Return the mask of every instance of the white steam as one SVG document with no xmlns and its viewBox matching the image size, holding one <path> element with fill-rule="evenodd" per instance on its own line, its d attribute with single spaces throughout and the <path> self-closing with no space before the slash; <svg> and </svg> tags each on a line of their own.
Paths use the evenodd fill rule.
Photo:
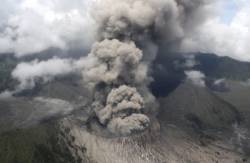
<svg viewBox="0 0 250 163">
<path fill-rule="evenodd" d="M 17 87 L 17 91 L 19 91 L 27 89 L 31 89 L 35 87 L 36 83 L 36 82 L 45 83 L 53 79 L 55 78 L 53 77 L 72 73 L 74 70 L 74 68 L 71 60 L 65 59 L 54 58 L 47 61 L 38 62 L 38 60 L 35 60 L 29 63 L 22 63 L 18 64 L 16 68 L 14 69 L 12 73 L 12 77 L 18 81 L 19 81 L 19 85 Z"/>
<path fill-rule="evenodd" d="M 202 72 L 198 71 L 185 71 L 186 77 L 187 75 L 187 80 L 192 82 L 194 84 L 201 87 L 205 87 L 205 80 L 204 82 L 205 76 Z"/>
</svg>

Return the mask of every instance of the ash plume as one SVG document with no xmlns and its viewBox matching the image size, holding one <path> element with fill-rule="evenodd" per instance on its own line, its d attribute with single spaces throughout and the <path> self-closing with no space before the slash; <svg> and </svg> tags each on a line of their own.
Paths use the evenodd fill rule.
<svg viewBox="0 0 250 163">
<path fill-rule="evenodd" d="M 98 1 L 94 10 L 93 15 L 99 26 L 99 35 L 100 39 L 105 38 L 116 38 L 124 40 L 133 40 L 139 44 L 165 44 L 165 46 L 173 48 L 177 48 L 181 43 L 182 39 L 190 32 L 194 30 L 199 24 L 203 22 L 205 17 L 206 13 L 205 7 L 208 2 L 207 0 L 190 0 L 186 1 L 180 0 L 120 0 L 107 0 L 105 1 Z"/>
<path fill-rule="evenodd" d="M 134 42 L 122 42 L 116 39 L 110 40 L 106 39 L 102 41 L 95 43 L 92 48 L 91 52 L 88 56 L 84 61 L 84 65 L 83 74 L 85 81 L 90 84 L 95 85 L 101 82 L 111 85 L 112 84 L 120 84 L 124 83 L 137 84 L 144 82 L 146 79 L 147 70 L 147 66 L 141 62 L 142 58 L 142 51 L 135 46 Z"/>
<path fill-rule="evenodd" d="M 142 114 L 145 102 L 142 96 L 135 87 L 136 87 L 142 92 L 146 92 L 145 95 L 150 94 L 147 88 L 148 72 L 148 66 L 142 60 L 143 54 L 141 50 L 137 48 L 134 42 L 122 42 L 116 39 L 109 40 L 105 38 L 103 41 L 95 43 L 92 48 L 91 52 L 83 62 L 84 67 L 82 72 L 84 81 L 86 82 L 90 89 L 92 89 L 95 95 L 93 104 L 93 108 L 101 124 L 107 127 L 110 132 L 116 135 L 128 135 L 135 132 L 143 130 L 149 126 L 149 119 L 146 115 Z M 150 101 L 154 103 L 154 100 Z"/>
<path fill-rule="evenodd" d="M 120 0 L 97 0 L 92 4 L 88 18 L 91 18 L 91 23 L 93 27 L 94 34 L 91 34 L 96 40 L 89 54 L 85 57 L 78 59 L 59 59 L 55 61 L 55 59 L 40 62 L 36 61 L 29 63 L 22 63 L 18 65 L 12 74 L 20 83 L 19 87 L 25 89 L 34 87 L 36 78 L 40 78 L 45 82 L 52 79 L 56 76 L 71 73 L 82 73 L 83 84 L 91 90 L 93 94 L 92 108 L 100 124 L 108 129 L 112 134 L 125 136 L 147 129 L 150 125 L 151 118 L 157 114 L 157 102 L 148 87 L 153 78 L 151 76 L 151 65 L 158 54 L 164 54 L 157 51 L 162 51 L 166 54 L 173 51 L 179 53 L 182 42 L 188 34 L 193 32 L 198 25 L 204 21 L 207 13 L 206 8 L 207 0 Z M 53 66 L 53 62 L 59 63 L 59 67 Z M 24 76 L 21 75 L 22 69 L 26 72 Z"/>
<path fill-rule="evenodd" d="M 146 115 L 142 114 L 144 106 L 144 102 L 143 99 L 136 89 L 128 86 L 123 85 L 118 88 L 112 90 L 109 94 L 107 98 L 106 105 L 103 109 L 97 110 L 96 110 L 98 118 L 100 119 L 100 121 L 103 125 L 107 125 L 107 127 L 112 133 L 120 135 L 128 135 L 134 132 L 142 131 L 143 130 L 149 126 L 150 119 L 149 121 L 149 119 Z"/>
<path fill-rule="evenodd" d="M 116 135 L 128 135 L 135 132 L 144 130 L 149 127 L 150 117 L 154 115 L 157 109 L 157 102 L 149 90 L 148 85 L 152 79 L 150 73 L 150 67 L 157 54 L 159 49 L 164 45 L 168 49 L 165 51 L 178 50 L 182 40 L 187 32 L 191 30 L 203 20 L 196 18 L 196 13 L 202 9 L 207 2 L 204 0 L 201 1 L 193 0 L 186 1 L 178 0 L 107 0 L 105 1 L 97 1 L 92 12 L 92 14 L 98 26 L 98 34 L 99 42 L 95 43 L 90 54 L 88 56 L 84 67 L 83 76 L 85 80 L 91 87 L 95 93 L 94 97 L 93 108 L 100 123 L 105 126 L 112 133 Z"/>
</svg>

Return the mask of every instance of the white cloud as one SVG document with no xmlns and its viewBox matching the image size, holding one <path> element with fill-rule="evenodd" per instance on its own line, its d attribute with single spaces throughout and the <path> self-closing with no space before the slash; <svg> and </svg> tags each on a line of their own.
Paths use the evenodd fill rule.
<svg viewBox="0 0 250 163">
<path fill-rule="evenodd" d="M 88 60 L 87 61 L 85 57 L 83 57 L 79 59 L 73 59 L 69 58 L 65 59 L 54 57 L 50 59 L 45 61 L 34 60 L 30 62 L 22 62 L 18 64 L 12 72 L 11 74 L 13 79 L 17 80 L 19 83 L 13 91 L 5 90 L 4 92 L 0 92 L 0 98 L 3 98 L 8 97 L 15 93 L 18 93 L 24 90 L 33 89 L 36 85 L 38 83 L 42 84 L 46 84 L 47 82 L 52 81 L 57 77 L 63 76 L 74 73 L 74 74 L 78 74 L 80 75 L 84 69 L 86 65 Z"/>
<path fill-rule="evenodd" d="M 185 71 L 185 75 L 187 76 L 187 80 L 192 82 L 194 84 L 201 87 L 205 87 L 205 80 L 204 82 L 205 76 L 202 72 L 198 71 Z"/>
<path fill-rule="evenodd" d="M 19 81 L 19 84 L 16 91 L 21 91 L 25 89 L 32 89 L 35 85 L 37 80 L 44 83 L 51 80 L 56 76 L 58 76 L 68 74 L 74 72 L 75 70 L 74 71 L 73 61 L 69 59 L 64 59 L 54 58 L 47 61 L 44 61 L 38 62 L 38 60 L 26 63 L 22 63 L 18 64 L 16 68 L 14 69 L 12 73 L 12 77 L 18 81 Z"/>
<path fill-rule="evenodd" d="M 68 49 L 78 47 L 89 48 L 95 39 L 96 28 L 97 26 L 89 14 L 89 6 L 97 0 L 76 0 L 72 1 L 64 0 L 3 0 L 0 7 L 0 53 L 4 53 L 11 52 L 16 54 L 16 56 L 22 56 L 40 52 L 52 48 Z M 215 53 L 222 56 L 229 56 L 239 60 L 250 61 L 250 46 L 247 45 L 250 40 L 250 7 L 249 0 L 219 0 L 207 6 L 218 11 L 215 15 L 211 14 L 210 18 L 202 26 L 195 28 L 195 32 L 190 32 L 185 35 L 189 35 L 183 42 L 182 47 L 184 52 L 196 52 L 198 51 Z M 238 11 L 233 13 L 234 16 L 230 22 L 224 22 L 221 17 L 223 11 L 222 7 L 229 4 L 233 3 L 236 7 Z"/>
<path fill-rule="evenodd" d="M 198 29 L 197 33 L 192 35 L 184 41 L 183 48 L 187 51 L 192 52 L 197 51 L 214 53 L 218 55 L 224 56 L 228 56 L 236 59 L 246 61 L 250 61 L 250 48 L 249 44 L 250 40 L 250 6 L 249 1 L 245 0 L 234 1 L 238 10 L 235 14 L 230 23 L 226 23 L 222 21 L 219 15 L 211 18 L 207 21 Z"/>
<path fill-rule="evenodd" d="M 0 53 L 12 52 L 19 56 L 28 55 L 33 53 L 37 53 L 52 47 L 63 49 L 71 48 L 70 45 L 78 43 L 78 46 L 89 47 L 95 39 L 94 37 L 95 29 L 94 21 L 90 17 L 87 12 L 90 1 L 80 0 L 70 2 L 65 0 L 61 1 L 57 0 L 52 1 L 48 0 L 23 0 L 18 3 L 13 0 L 11 1 L 4 0 L 5 7 L 10 8 L 10 11 L 6 10 L 0 11 L 0 18 L 2 18 L 0 22 Z"/>
</svg>

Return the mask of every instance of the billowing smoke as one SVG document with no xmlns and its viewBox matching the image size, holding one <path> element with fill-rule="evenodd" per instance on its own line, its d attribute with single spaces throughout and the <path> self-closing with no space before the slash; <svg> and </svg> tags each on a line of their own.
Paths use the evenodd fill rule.
<svg viewBox="0 0 250 163">
<path fill-rule="evenodd" d="M 116 135 L 128 135 L 142 131 L 146 129 L 150 126 L 151 118 L 156 115 L 157 103 L 148 86 L 152 80 L 150 67 L 159 51 L 157 50 L 162 50 L 166 53 L 173 51 L 177 52 L 187 34 L 192 32 L 198 24 L 202 22 L 206 13 L 205 8 L 207 0 L 104 0 L 96 0 L 90 13 L 94 23 L 92 22 L 96 33 L 92 35 L 97 37 L 97 42 L 92 46 L 92 50 L 88 55 L 77 60 L 67 59 L 54 59 L 44 62 L 34 61 L 30 63 L 23 63 L 19 64 L 11 75 L 20 82 L 19 89 L 26 88 L 32 88 L 35 84 L 35 80 L 40 79 L 45 82 L 51 80 L 56 76 L 74 72 L 81 72 L 84 83 L 93 93 L 93 100 L 92 107 L 100 124 L 105 127 L 112 133 Z"/>
<path fill-rule="evenodd" d="M 147 65 L 141 62 L 142 58 L 142 51 L 136 47 L 136 45 L 132 42 L 121 42 L 115 39 L 111 40 L 106 39 L 101 42 L 96 43 L 93 47 L 91 52 L 85 60 L 84 63 L 84 69 L 83 74 L 85 81 L 89 83 L 95 85 L 101 82 L 108 84 L 121 84 L 125 83 L 130 84 L 139 84 L 143 82 L 147 79 Z"/>
<path fill-rule="evenodd" d="M 170 46 L 178 47 L 178 45 L 188 32 L 190 32 L 195 29 L 196 26 L 204 20 L 202 16 L 207 13 L 203 10 L 207 0 L 189 0 L 187 1 L 179 0 L 120 0 L 108 0 L 104 1 L 101 1 L 98 3 L 93 15 L 99 25 L 99 38 L 116 38 L 124 40 L 133 40 L 139 44 L 143 44 L 145 46 L 151 43 L 156 43 L 165 44 L 166 47 L 174 48 Z"/>
<path fill-rule="evenodd" d="M 92 14 L 98 25 L 98 34 L 100 42 L 96 43 L 93 47 L 91 53 L 88 55 L 83 73 L 84 80 L 90 84 L 95 93 L 93 107 L 100 123 L 107 127 L 110 132 L 117 135 L 128 135 L 135 132 L 142 131 L 149 127 L 150 119 L 149 113 L 155 112 L 157 106 L 154 98 L 148 89 L 148 85 L 151 81 L 150 72 L 150 66 L 157 54 L 158 49 L 164 45 L 164 50 L 166 47 L 166 52 L 172 50 L 178 50 L 178 47 L 185 36 L 186 32 L 190 31 L 203 19 L 197 19 L 196 15 L 204 5 L 206 1 L 188 0 L 190 1 L 174 0 L 106 0 L 104 1 L 97 1 Z"/>
<path fill-rule="evenodd" d="M 103 125 L 107 125 L 108 128 L 112 133 L 122 135 L 128 135 L 134 132 L 141 131 L 148 127 L 149 125 L 150 120 L 149 119 L 146 115 L 142 114 L 144 106 L 144 102 L 143 99 L 136 89 L 128 86 L 123 85 L 118 88 L 112 90 L 108 95 L 105 107 L 99 110 L 96 110 L 97 116 L 98 116 L 100 121 Z"/>
<path fill-rule="evenodd" d="M 116 135 L 126 135 L 143 130 L 149 126 L 149 119 L 146 115 L 142 114 L 145 103 L 143 98 L 134 86 L 146 93 L 144 96 L 151 93 L 147 90 L 148 70 L 148 65 L 143 62 L 142 61 L 143 54 L 141 50 L 136 47 L 135 43 L 131 41 L 122 42 L 116 39 L 104 39 L 104 40 L 93 45 L 91 52 L 83 62 L 84 66 L 82 71 L 84 80 L 93 91 L 95 93 L 95 97 L 93 105 L 93 108 L 101 124 L 107 126 L 110 132 Z"/>
</svg>

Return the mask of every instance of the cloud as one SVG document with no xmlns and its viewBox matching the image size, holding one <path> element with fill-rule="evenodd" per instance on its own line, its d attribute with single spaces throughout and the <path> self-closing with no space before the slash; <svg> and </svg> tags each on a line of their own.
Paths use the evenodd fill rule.
<svg viewBox="0 0 250 163">
<path fill-rule="evenodd" d="M 109 0 L 101 1 L 96 4 L 96 9 L 93 15 L 99 26 L 99 37 L 104 38 L 130 39 L 141 42 L 153 41 L 157 40 L 166 44 L 169 46 L 172 44 L 178 44 L 178 42 L 184 38 L 187 33 L 192 31 L 202 22 L 206 19 L 208 12 L 206 6 L 209 1 L 205 0 L 190 0 L 186 1 L 182 0 L 169 0 L 165 1 L 159 0 L 155 1 L 153 0 L 143 1 L 139 0 L 133 1 L 127 0 L 121 1 Z"/>
<path fill-rule="evenodd" d="M 193 52 L 197 52 L 197 51 L 213 53 L 223 56 L 228 56 L 238 60 L 246 61 L 250 61 L 250 48 L 248 44 L 250 40 L 250 8 L 249 1 L 244 0 L 234 1 L 234 2 L 238 10 L 232 18 L 231 22 L 227 23 L 222 21 L 220 15 L 218 15 L 207 20 L 203 25 L 198 28 L 197 33 L 191 35 L 188 39 L 188 36 L 183 43 L 183 47 L 184 51 Z"/>
<path fill-rule="evenodd" d="M 60 1 L 38 0 L 24 0 L 20 2 L 15 13 L 7 18 L 7 22 L 1 33 L 0 42 L 0 51 L 5 52 L 13 52 L 19 57 L 43 51 L 50 48 L 66 49 L 77 44 L 87 46 L 95 42 L 92 47 L 88 55 L 79 59 L 61 59 L 55 58 L 45 61 L 40 61 L 36 60 L 29 63 L 20 63 L 12 73 L 12 77 L 21 83 L 17 86 L 17 90 L 29 89 L 34 87 L 38 79 L 43 83 L 54 79 L 54 77 L 71 73 L 81 72 L 84 83 L 89 86 L 93 94 L 91 107 L 94 111 L 99 123 L 115 135 L 127 136 L 135 132 L 140 132 L 149 127 L 150 120 L 148 115 L 155 116 L 157 108 L 157 102 L 148 87 L 152 79 L 150 72 L 150 68 L 159 50 L 163 47 L 166 55 L 170 51 L 178 52 L 182 42 L 189 34 L 194 32 L 207 17 L 208 11 L 206 7 L 210 0 L 109 0 L 91 1 L 95 3 L 84 4 L 82 0 L 77 0 L 74 4 L 65 0 Z M 186 72 L 188 78 L 200 85 L 204 85 L 202 73 L 194 72 Z M 186 65 L 190 67 L 194 65 L 191 57 Z M 87 10 L 90 4 L 91 10 Z"/>
<path fill-rule="evenodd" d="M 207 17 L 207 12 L 204 7 L 208 0 L 200 0 L 202 1 L 193 0 L 185 1 L 181 0 L 153 1 L 151 0 L 146 2 L 139 0 L 134 1 L 130 6 L 131 1 L 121 1 L 107 0 L 103 1 L 85 0 L 75 0 L 73 3 L 66 0 L 42 0 L 3 0 L 0 15 L 0 53 L 14 53 L 18 57 L 38 53 L 51 48 L 58 48 L 62 50 L 79 47 L 89 49 L 93 42 L 96 40 L 97 28 L 102 29 L 98 36 L 104 38 L 134 37 L 133 39 L 136 41 L 144 39 L 145 47 L 149 47 L 150 53 L 154 50 L 153 55 L 157 52 L 155 45 L 149 40 L 152 38 L 147 38 L 152 33 L 162 41 L 169 43 L 174 41 L 175 43 L 179 40 L 185 37 L 186 33 L 191 31 Z M 152 31 L 152 26 L 156 29 Z M 134 28 L 129 29 L 130 25 Z M 92 10 L 93 6 L 97 7 Z M 149 33 L 149 35 L 144 34 Z"/>
<path fill-rule="evenodd" d="M 9 8 L 11 10 L 5 10 L 1 11 L 2 21 L 0 21 L 0 53 L 15 53 L 15 55 L 19 57 L 41 52 L 50 48 L 55 48 L 64 49 L 75 48 L 75 46 L 89 48 L 94 41 L 95 27 L 93 19 L 89 16 L 87 11 L 89 5 L 89 1 L 80 1 L 80 0 L 70 3 L 67 1 L 57 1 L 59 0 L 51 1 L 47 0 L 43 1 L 35 0 L 22 0 L 18 2 L 13 0 L 11 1 L 4 0 L 5 7 Z"/>
<path fill-rule="evenodd" d="M 45 83 L 51 80 L 56 76 L 65 75 L 71 73 L 75 71 L 73 64 L 73 61 L 69 59 L 64 59 L 54 58 L 47 61 L 43 61 L 39 62 L 38 60 L 35 60 L 31 62 L 25 62 L 18 64 L 12 73 L 12 77 L 17 80 L 19 84 L 16 91 L 21 91 L 27 89 L 31 89 L 35 87 L 36 83 L 36 82 Z"/>
<path fill-rule="evenodd" d="M 201 87 L 205 87 L 205 80 L 204 82 L 205 76 L 202 72 L 198 71 L 185 71 L 186 77 L 187 75 L 187 80 L 192 82 L 194 84 Z"/>
<path fill-rule="evenodd" d="M 85 0 L 76 0 L 72 2 L 65 0 L 42 0 L 3 0 L 0 9 L 0 53 L 15 53 L 16 56 L 20 57 L 37 53 L 53 48 L 57 48 L 63 50 L 78 48 L 83 48 L 90 49 L 91 45 L 98 38 L 124 38 L 133 37 L 133 41 L 143 41 L 145 57 L 154 58 L 157 52 L 157 47 L 151 37 L 152 32 L 154 38 L 165 45 L 168 45 L 166 49 L 177 48 L 179 43 L 183 52 L 208 52 L 223 56 L 228 56 L 239 60 L 250 61 L 249 46 L 250 36 L 249 32 L 250 22 L 248 18 L 250 15 L 250 6 L 248 0 L 231 0 L 230 2 L 225 0 L 215 1 L 203 0 L 199 1 L 195 0 L 170 0 L 164 1 L 160 0 L 154 1 L 145 1 L 137 0 L 132 3 L 128 0 L 122 1 L 107 0 L 103 1 Z M 228 9 L 234 7 L 234 13 L 229 13 Z M 226 23 L 223 19 L 228 16 Z M 167 20 L 166 15 L 171 15 Z M 93 5 L 96 9 L 92 10 Z M 145 47 L 148 47 L 147 52 Z M 220 17 L 224 14 L 223 18 Z"/>
</svg>

